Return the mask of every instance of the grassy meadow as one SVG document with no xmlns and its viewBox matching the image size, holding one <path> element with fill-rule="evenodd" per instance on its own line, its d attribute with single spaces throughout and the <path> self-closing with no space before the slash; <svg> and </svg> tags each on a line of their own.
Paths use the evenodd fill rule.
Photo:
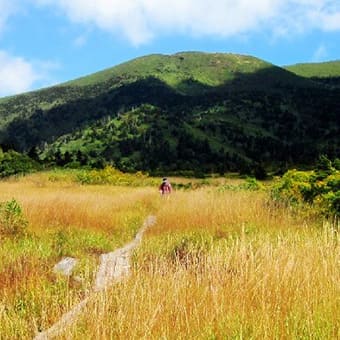
<svg viewBox="0 0 340 340">
<path fill-rule="evenodd" d="M 26 236 L 0 235 L 0 339 L 30 339 L 39 331 L 49 327 L 74 305 L 82 300 L 90 291 L 101 253 L 112 251 L 131 240 L 148 215 L 156 215 L 157 223 L 147 231 L 141 245 L 134 253 L 131 276 L 103 293 L 97 293 L 87 306 L 86 311 L 73 326 L 65 330 L 62 338 L 69 339 L 335 339 L 340 337 L 340 265 L 339 236 L 337 226 L 303 210 L 298 210 L 272 203 L 265 185 L 258 190 L 247 190 L 241 180 L 225 179 L 187 187 L 188 180 L 176 179 L 178 189 L 167 199 L 160 199 L 156 185 L 126 186 L 78 184 L 69 175 L 53 177 L 46 174 L 36 174 L 0 182 L 0 202 L 15 199 L 21 206 L 28 223 Z M 53 266 L 66 255 L 80 259 L 75 271 L 69 279 L 52 272 Z"/>
</svg>

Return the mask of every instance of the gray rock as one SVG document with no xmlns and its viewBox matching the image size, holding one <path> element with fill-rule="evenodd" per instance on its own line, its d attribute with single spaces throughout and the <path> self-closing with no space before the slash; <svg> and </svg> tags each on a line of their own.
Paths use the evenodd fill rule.
<svg viewBox="0 0 340 340">
<path fill-rule="evenodd" d="M 71 275 L 74 268 L 78 261 L 77 259 L 71 257 L 67 257 L 65 258 L 64 258 L 54 266 L 53 271 L 56 273 L 63 274 L 61 275 L 69 276 Z"/>
</svg>

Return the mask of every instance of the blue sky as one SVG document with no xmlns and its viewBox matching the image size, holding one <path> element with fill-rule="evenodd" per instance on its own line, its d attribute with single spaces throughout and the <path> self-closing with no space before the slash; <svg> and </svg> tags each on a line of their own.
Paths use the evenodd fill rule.
<svg viewBox="0 0 340 340">
<path fill-rule="evenodd" d="M 340 0 L 158 0 L 0 0 L 0 97 L 23 92 L 59 83 L 92 73 L 142 55 L 157 53 L 169 54 L 184 51 L 228 52 L 253 55 L 278 65 L 284 65 L 302 62 L 314 62 L 340 59 Z"/>
</svg>

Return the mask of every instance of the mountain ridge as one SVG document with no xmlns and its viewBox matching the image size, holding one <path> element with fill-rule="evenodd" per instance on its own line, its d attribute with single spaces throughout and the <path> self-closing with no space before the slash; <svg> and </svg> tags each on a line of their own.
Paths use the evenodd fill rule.
<svg viewBox="0 0 340 340">
<path fill-rule="evenodd" d="M 0 102 L 0 143 L 5 148 L 11 147 L 24 152 L 34 149 L 44 162 L 64 164 L 70 163 L 99 166 L 109 163 L 128 170 L 165 168 L 230 170 L 249 167 L 253 164 L 278 167 L 284 164 L 310 163 L 321 153 L 337 156 L 339 126 L 338 89 L 313 79 L 306 78 L 252 56 L 217 53 L 181 52 L 173 55 L 154 55 L 137 58 L 112 68 L 53 87 L 9 98 Z M 168 154 L 167 160 L 161 159 L 164 153 Z"/>
<path fill-rule="evenodd" d="M 292 72 L 298 75 L 306 77 L 320 77 L 318 78 L 327 77 L 340 77 L 340 59 L 338 60 L 334 60 L 323 62 L 298 63 L 296 64 L 283 66 L 283 68 Z"/>
</svg>

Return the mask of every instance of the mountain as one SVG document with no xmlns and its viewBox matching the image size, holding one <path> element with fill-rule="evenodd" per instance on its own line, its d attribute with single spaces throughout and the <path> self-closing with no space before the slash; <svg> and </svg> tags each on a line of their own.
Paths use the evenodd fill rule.
<svg viewBox="0 0 340 340">
<path fill-rule="evenodd" d="M 327 154 L 331 157 L 338 157 L 339 147 L 340 88 L 295 74 L 293 69 L 287 70 L 251 56 L 216 53 L 185 52 L 172 55 L 153 55 L 142 57 L 103 71 L 56 86 L 16 96 L 0 99 L 0 143 L 4 149 L 14 148 L 18 151 L 26 152 L 46 163 L 100 166 L 110 162 L 124 170 L 181 170 L 216 171 L 241 170 L 245 172 L 261 171 L 265 168 L 275 169 L 297 164 L 311 165 L 320 154 Z"/>
<path fill-rule="evenodd" d="M 286 66 L 285 69 L 298 75 L 306 78 L 310 78 L 315 81 L 331 86 L 336 87 L 340 87 L 340 60 L 335 60 L 337 61 L 333 61 L 318 63 L 302 63 L 289 66 Z"/>
</svg>

